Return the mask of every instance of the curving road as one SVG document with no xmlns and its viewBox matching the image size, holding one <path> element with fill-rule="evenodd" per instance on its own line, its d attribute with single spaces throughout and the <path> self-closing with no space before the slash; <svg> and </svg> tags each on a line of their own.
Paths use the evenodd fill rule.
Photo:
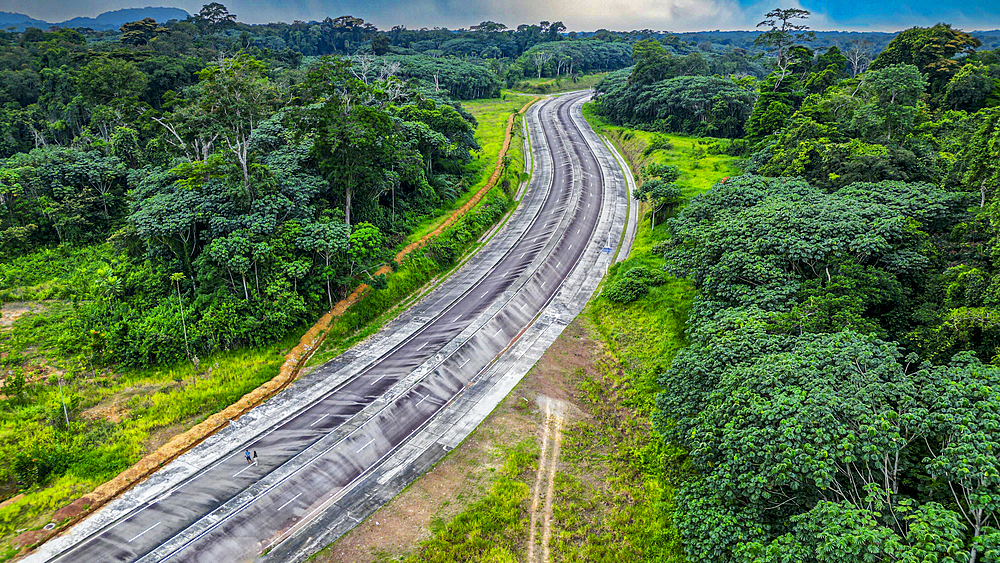
<svg viewBox="0 0 1000 563">
<path fill-rule="evenodd" d="M 282 415 L 282 419 L 151 499 L 103 517 L 106 524 L 74 542 L 63 540 L 59 553 L 44 549 L 28 560 L 69 562 L 134 561 L 244 561 L 278 550 L 286 540 L 306 529 L 321 515 L 336 513 L 342 500 L 405 444 L 411 442 L 460 397 L 468 402 L 476 384 L 540 315 L 583 257 L 599 255 L 605 246 L 616 246 L 624 219 L 603 208 L 607 198 L 606 177 L 622 174 L 596 153 L 604 148 L 582 118 L 580 107 L 589 94 L 577 93 L 537 102 L 528 113 L 535 167 L 531 183 L 514 218 L 467 265 L 415 307 L 409 323 L 386 327 L 402 334 L 368 357 L 354 356 L 352 365 L 363 364 L 335 387 Z M 345 361 L 334 361 L 309 376 L 311 381 L 329 380 L 344 371 Z M 256 450 L 261 457 L 258 465 L 247 465 L 243 449 Z M 599 222 L 608 232 L 597 232 Z"/>
</svg>

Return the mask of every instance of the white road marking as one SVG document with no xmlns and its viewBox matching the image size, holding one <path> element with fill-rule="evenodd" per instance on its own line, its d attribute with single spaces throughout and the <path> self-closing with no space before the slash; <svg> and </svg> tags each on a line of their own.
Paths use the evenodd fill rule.
<svg viewBox="0 0 1000 563">
<path fill-rule="evenodd" d="M 237 477 L 239 475 L 243 472 L 253 466 L 249 464 L 248 465 L 233 475 L 233 478 Z"/>
<path fill-rule="evenodd" d="M 417 406 L 423 402 L 427 399 L 427 395 L 423 395 L 420 401 L 419 401 L 413 406 Z"/>
<path fill-rule="evenodd" d="M 485 292 L 482 296 L 481 299 L 485 299 L 488 296 L 489 292 Z"/>
<path fill-rule="evenodd" d="M 358 450 L 357 451 L 356 453 L 360 453 L 375 441 L 375 440 L 373 437 L 372 439 Z"/>
<path fill-rule="evenodd" d="M 525 302 L 518 307 L 521 310 L 523 310 L 526 305 L 529 303 Z"/>
<path fill-rule="evenodd" d="M 557 261 L 557 265 L 556 268 L 560 267 L 561 265 L 561 261 L 559 261 L 558 263 Z"/>
<path fill-rule="evenodd" d="M 310 427 L 314 426 L 320 422 L 330 414 L 328 413 L 326 413 L 321 416 L 321 417 L 311 424 L 310 423 Z"/>
<path fill-rule="evenodd" d="M 159 525 L 160 525 L 161 522 L 157 522 L 151 526 L 130 539 L 127 541 L 130 543 L 141 536 Z"/>
<path fill-rule="evenodd" d="M 523 258 L 526 254 L 526 252 L 522 254 L 520 258 Z"/>
<path fill-rule="evenodd" d="M 467 364 L 471 361 L 471 356 L 464 361 L 459 367 L 460 368 L 464 367 Z"/>
<path fill-rule="evenodd" d="M 429 341 L 425 341 L 423 344 L 416 349 L 418 351 L 425 347 L 428 343 L 429 345 Z"/>
<path fill-rule="evenodd" d="M 302 493 L 300 492 L 286 502 L 277 509 L 277 511 L 279 511 L 286 507 L 289 504 L 298 498 Z"/>
<path fill-rule="evenodd" d="M 383 374 L 373 381 L 370 385 L 373 385 L 379 381 L 387 376 L 389 374 Z"/>
<path fill-rule="evenodd" d="M 571 243 L 567 249 L 567 251 L 571 249 L 573 245 Z"/>
<path fill-rule="evenodd" d="M 494 337 L 498 336 L 503 330 L 503 327 L 501 327 L 495 332 Z"/>
</svg>

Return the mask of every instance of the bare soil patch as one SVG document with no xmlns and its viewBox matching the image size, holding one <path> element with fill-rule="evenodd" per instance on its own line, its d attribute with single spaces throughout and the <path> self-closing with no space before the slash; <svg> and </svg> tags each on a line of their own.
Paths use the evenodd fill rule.
<svg viewBox="0 0 1000 563">
<path fill-rule="evenodd" d="M 586 417 L 573 396 L 573 377 L 581 371 L 592 373 L 600 345 L 589 337 L 582 323 L 588 322 L 581 317 L 569 325 L 524 379 L 462 444 L 385 506 L 340 539 L 316 555 L 314 561 L 325 563 L 369 563 L 395 560 L 413 553 L 421 542 L 430 538 L 435 525 L 448 521 L 472 503 L 484 497 L 500 465 L 505 447 L 533 438 L 542 443 L 546 416 L 545 403 L 561 404 L 561 414 L 569 421 Z M 539 504 L 539 518 L 546 523 L 551 520 L 551 492 L 549 481 L 556 466 L 547 464 L 541 487 L 550 499 Z"/>
<path fill-rule="evenodd" d="M 34 301 L 15 301 L 3 303 L 0 312 L 0 328 L 9 328 L 19 318 L 27 314 L 45 312 L 48 308 L 44 302 Z"/>
</svg>

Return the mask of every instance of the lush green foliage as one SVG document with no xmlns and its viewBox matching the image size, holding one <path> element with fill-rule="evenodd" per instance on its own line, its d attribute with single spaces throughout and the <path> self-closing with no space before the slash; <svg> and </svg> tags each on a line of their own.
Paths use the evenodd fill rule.
<svg viewBox="0 0 1000 563">
<path fill-rule="evenodd" d="M 216 350 L 272 342 L 321 308 L 328 307 L 387 258 L 387 253 L 423 215 L 457 198 L 477 143 L 473 135 L 474 118 L 450 105 L 425 98 L 389 74 L 359 75 L 354 66 L 336 61 L 317 61 L 297 91 L 301 105 L 280 102 L 289 89 L 260 61 L 244 53 L 198 71 L 198 82 L 182 90 L 163 114 L 152 111 L 116 125 L 106 146 L 92 141 L 82 147 L 43 147 L 9 157 L 0 171 L 6 209 L 2 219 L 2 250 L 11 257 L 48 244 L 114 241 L 123 254 L 107 264 L 99 284 L 78 290 L 83 329 L 100 335 L 100 361 L 136 366 L 202 357 Z M 128 77 L 114 89 L 134 100 L 140 88 L 128 90 L 127 81 L 142 82 L 140 71 L 127 65 L 119 71 Z M 93 90 L 93 103 L 122 101 Z M 115 73 L 115 69 L 102 67 L 92 72 Z"/>
<path fill-rule="evenodd" d="M 406 259 L 388 278 L 370 276 L 419 225 L 458 207 L 488 178 L 507 117 L 525 101 L 512 99 L 482 131 L 494 156 L 477 156 L 476 120 L 443 92 L 420 93 L 421 83 L 401 81 L 399 68 L 386 59 L 316 60 L 301 73 L 243 54 L 208 65 L 192 65 L 192 81 L 163 96 L 168 104 L 133 115 L 119 113 L 104 142 L 93 136 L 104 124 L 92 119 L 71 142 L 46 138 L 47 145 L 10 156 L 0 167 L 4 263 L 0 271 L 0 295 L 6 300 L 59 300 L 52 302 L 15 304 L 13 311 L 31 310 L 2 333 L 0 406 L 6 426 L 0 437 L 0 496 L 25 491 L 25 498 L 4 509 L 0 536 L 43 524 L 36 519 L 135 462 L 141 455 L 274 376 L 301 325 L 364 280 L 375 288 L 332 328 L 330 342 L 349 342 L 454 263 L 507 210 L 524 168 L 520 153 L 504 162 L 503 183 L 432 246 Z M 134 98 L 155 79 L 143 65 L 120 64 L 121 58 L 96 57 L 104 65 L 93 72 L 119 72 L 125 78 L 114 88 Z M 122 103 L 95 80 L 85 93 L 90 103 Z"/>
<path fill-rule="evenodd" d="M 741 137 L 744 132 L 744 125 L 753 106 L 754 93 L 744 89 L 731 80 L 705 76 L 681 76 L 663 80 L 650 84 L 627 84 L 626 73 L 622 71 L 611 75 L 598 86 L 601 114 L 613 122 L 628 126 L 643 125 L 653 130 L 725 137 Z"/>
<path fill-rule="evenodd" d="M 385 63 L 399 63 L 399 74 L 401 78 L 418 80 L 423 89 L 438 92 L 444 91 L 452 98 L 458 100 L 469 100 L 481 98 L 494 98 L 500 96 L 500 80 L 496 74 L 485 65 L 457 58 L 434 58 L 423 55 L 390 55 L 382 58 Z M 361 61 L 356 60 L 355 67 L 361 66 Z"/>
<path fill-rule="evenodd" d="M 627 42 L 610 42 L 590 40 L 563 40 L 538 44 L 526 51 L 514 61 L 507 73 L 506 80 L 508 87 L 526 77 L 558 76 L 575 77 L 582 74 L 620 69 L 631 65 L 630 56 L 631 48 Z"/>
<path fill-rule="evenodd" d="M 993 469 L 995 400 L 1000 372 L 966 352 L 938 364 L 923 363 L 892 340 L 902 341 L 927 318 L 922 312 L 937 271 L 943 266 L 929 240 L 966 218 L 960 197 L 929 185 L 888 182 L 850 185 L 830 194 L 797 180 L 745 176 L 731 180 L 696 198 L 668 224 L 672 241 L 666 252 L 669 270 L 692 280 L 700 290 L 689 325 L 690 346 L 682 351 L 660 380 L 667 390 L 659 397 L 660 427 L 669 441 L 687 450 L 694 475 L 678 492 L 678 521 L 689 557 L 701 560 L 776 561 L 789 557 L 806 561 L 863 561 L 874 548 L 888 558 L 922 560 L 940 547 L 925 540 L 925 533 L 935 536 L 947 552 L 975 556 L 996 542 Z"/>
<path fill-rule="evenodd" d="M 633 46 L 632 56 L 635 66 L 609 74 L 597 87 L 597 112 L 615 124 L 661 131 L 727 137 L 741 137 L 757 96 L 756 81 L 752 78 L 719 78 L 720 73 L 746 72 L 751 69 L 741 54 L 732 54 L 720 57 L 706 57 L 698 53 L 677 57 L 671 56 L 659 42 L 644 39 Z"/>
<path fill-rule="evenodd" d="M 71 300 L 38 303 L 2 333 L 0 341 L 5 376 L 2 387 L 0 438 L 0 478 L 5 496 L 18 488 L 29 491 L 23 503 L 17 503 L 1 514 L 12 528 L 22 529 L 55 492 L 40 487 L 72 487 L 80 492 L 136 462 L 146 451 L 146 443 L 156 431 L 178 424 L 190 425 L 192 421 L 221 409 L 275 375 L 283 360 L 281 349 L 290 345 L 288 340 L 255 350 L 216 354 L 199 369 L 188 363 L 168 368 L 150 368 L 113 374 L 99 367 L 104 361 L 103 335 L 84 329 L 81 312 L 88 302 Z M 68 294 L 74 298 L 102 282 L 111 263 L 122 258 L 105 245 L 72 250 L 64 247 L 23 257 L 4 269 L 5 294 L 36 298 Z"/>
</svg>

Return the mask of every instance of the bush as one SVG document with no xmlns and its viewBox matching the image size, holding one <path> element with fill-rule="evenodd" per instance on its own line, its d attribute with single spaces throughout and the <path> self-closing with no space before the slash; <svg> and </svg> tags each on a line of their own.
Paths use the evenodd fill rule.
<svg viewBox="0 0 1000 563">
<path fill-rule="evenodd" d="M 670 142 L 668 137 L 661 134 L 657 134 L 652 138 L 643 152 L 643 156 L 648 156 L 657 150 L 672 150 L 673 146 Z"/>
<path fill-rule="evenodd" d="M 622 277 L 634 280 L 648 286 L 658 286 L 664 284 L 666 279 L 661 271 L 657 271 L 651 268 L 645 267 L 636 267 L 626 272 Z"/>
<path fill-rule="evenodd" d="M 608 299 L 617 303 L 630 303 L 642 297 L 648 293 L 649 289 L 647 285 L 633 278 L 624 276 L 619 279 L 611 283 L 605 293 Z"/>
</svg>

